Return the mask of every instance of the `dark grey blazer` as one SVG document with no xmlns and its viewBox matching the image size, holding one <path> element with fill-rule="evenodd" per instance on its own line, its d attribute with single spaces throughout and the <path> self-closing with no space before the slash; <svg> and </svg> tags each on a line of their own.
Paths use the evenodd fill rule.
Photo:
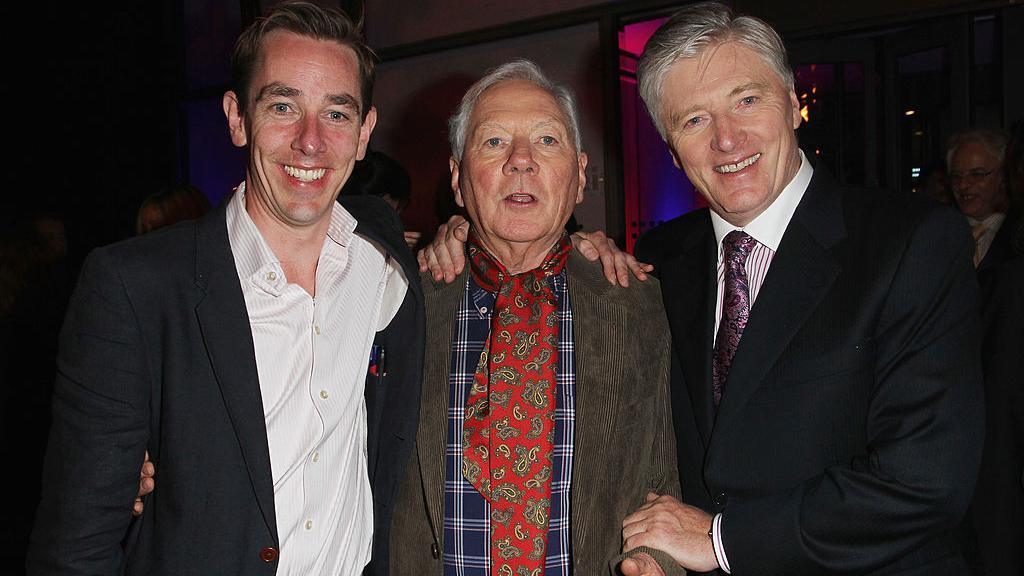
<svg viewBox="0 0 1024 576">
<path fill-rule="evenodd" d="M 983 429 L 977 288 L 971 263 L 973 247 L 963 216 L 913 196 L 843 188 L 819 165 L 785 232 L 757 298 L 735 356 L 717 413 L 712 405 L 711 366 L 716 287 L 716 243 L 708 209 L 699 210 L 662 225 L 644 236 L 636 249 L 639 259 L 656 264 L 675 347 L 683 370 L 673 378 L 673 417 L 677 432 L 682 488 L 686 502 L 723 515 L 722 532 L 733 574 L 960 574 L 965 568 L 951 532 L 964 514 L 978 471 Z"/>
<path fill-rule="evenodd" d="M 641 505 L 648 490 L 678 496 L 679 490 L 667 386 L 670 364 L 669 337 L 657 282 L 635 282 L 627 289 L 611 286 L 603 277 L 598 264 L 590 263 L 573 251 L 567 264 L 568 286 L 573 309 L 576 362 L 576 420 L 571 504 L 574 571 L 582 576 L 608 572 L 608 561 L 621 551 L 621 520 Z M 444 461 L 449 391 L 450 349 L 456 311 L 465 286 L 466 271 L 450 284 L 436 283 L 423 274 L 428 336 L 425 360 L 420 424 L 416 439 L 416 457 L 409 462 L 396 505 L 392 531 L 391 564 L 393 575 L 441 574 Z"/>
<path fill-rule="evenodd" d="M 62 330 L 53 405 L 53 420 L 43 477 L 42 497 L 28 555 L 29 574 L 274 574 L 278 564 L 264 550 L 279 547 L 268 444 L 250 326 L 227 234 L 223 205 L 206 217 L 94 251 L 85 265 Z M 394 321 L 374 339 L 389 350 L 388 377 L 367 379 L 368 461 L 375 519 L 372 574 L 387 574 L 387 535 L 397 482 L 412 448 L 419 405 L 406 399 L 419 397 L 423 329 L 422 292 L 414 281 Z M 342 198 L 342 203 L 358 220 L 356 232 L 382 244 L 413 280 L 418 272 L 394 212 L 376 197 Z M 157 466 L 156 489 L 147 499 L 143 516 L 134 522 L 130 513 L 145 449 Z"/>
</svg>

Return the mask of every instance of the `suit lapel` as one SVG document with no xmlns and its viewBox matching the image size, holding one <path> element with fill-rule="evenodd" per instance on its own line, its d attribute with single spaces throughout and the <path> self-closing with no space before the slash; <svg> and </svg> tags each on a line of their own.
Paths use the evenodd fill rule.
<svg viewBox="0 0 1024 576">
<path fill-rule="evenodd" d="M 240 445 L 248 472 L 263 518 L 274 539 L 278 543 L 272 476 L 266 427 L 251 330 L 243 296 L 228 239 L 225 218 L 225 204 L 196 224 L 196 285 L 204 294 L 195 309 L 203 340 L 229 415 Z"/>
<path fill-rule="evenodd" d="M 451 366 L 451 343 L 454 330 L 455 314 L 464 291 L 469 266 L 452 284 L 434 283 L 428 274 L 421 275 L 426 311 L 427 333 L 421 396 L 420 422 L 417 434 L 417 454 L 427 510 L 438 539 L 443 537 L 445 451 L 447 434 L 447 412 L 449 401 L 449 374 Z"/>
<path fill-rule="evenodd" d="M 664 291 L 670 289 L 675 292 L 665 299 L 666 311 L 672 330 L 675 351 L 681 362 L 687 388 L 703 445 L 708 445 L 714 418 L 714 412 L 711 379 L 711 359 L 715 306 L 714 298 L 717 290 L 715 273 L 717 256 L 715 249 L 714 233 L 708 215 L 706 223 L 683 240 L 683 249 L 679 255 L 663 263 L 661 272 Z"/>
<path fill-rule="evenodd" d="M 577 551 L 587 550 L 588 520 L 601 517 L 593 508 L 603 504 L 593 502 L 592 495 L 603 492 L 598 485 L 609 481 L 604 476 L 579 472 L 601 469 L 599 463 L 604 461 L 609 450 L 622 445 L 612 435 L 620 401 L 626 392 L 619 389 L 629 380 L 624 373 L 630 359 L 623 355 L 635 344 L 624 339 L 624 335 L 636 333 L 629 326 L 629 313 L 624 308 L 608 305 L 602 294 L 602 289 L 607 290 L 604 278 L 598 277 L 595 269 L 578 260 L 582 257 L 572 252 L 567 267 L 568 288 L 573 313 L 573 339 L 575 347 L 575 419 L 571 500 L 571 514 L 573 549 Z"/>
<path fill-rule="evenodd" d="M 840 272 L 840 267 L 828 250 L 845 236 L 840 190 L 820 163 L 784 234 L 757 298 L 751 309 L 748 323 L 734 357 L 714 427 L 729 429 L 735 419 L 740 417 L 743 406 L 810 315 L 827 293 Z"/>
</svg>

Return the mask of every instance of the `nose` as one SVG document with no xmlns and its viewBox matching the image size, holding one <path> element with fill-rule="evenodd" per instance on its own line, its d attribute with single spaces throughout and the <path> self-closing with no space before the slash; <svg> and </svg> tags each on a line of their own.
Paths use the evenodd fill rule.
<svg viewBox="0 0 1024 576">
<path fill-rule="evenodd" d="M 321 130 L 322 130 L 319 119 L 316 115 L 305 115 L 298 121 L 297 132 L 292 143 L 292 149 L 297 151 L 305 155 L 311 155 L 323 151 L 324 147 L 324 142 Z"/>
<path fill-rule="evenodd" d="M 725 152 L 730 152 L 745 142 L 745 131 L 741 123 L 727 115 L 722 115 L 714 119 L 713 126 L 713 135 L 712 146 L 717 150 Z"/>
<path fill-rule="evenodd" d="M 507 175 L 527 173 L 536 173 L 539 167 L 533 158 L 532 153 L 532 148 L 529 143 L 518 139 L 513 139 L 508 158 L 503 167 L 503 173 Z"/>
</svg>

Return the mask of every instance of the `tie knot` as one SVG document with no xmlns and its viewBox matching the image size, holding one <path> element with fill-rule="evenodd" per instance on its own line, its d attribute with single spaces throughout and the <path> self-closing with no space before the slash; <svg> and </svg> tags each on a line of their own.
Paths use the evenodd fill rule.
<svg viewBox="0 0 1024 576">
<path fill-rule="evenodd" d="M 977 241 L 979 239 L 984 235 L 987 230 L 987 225 L 983 222 L 979 222 L 971 226 L 971 230 L 973 238 Z"/>
<path fill-rule="evenodd" d="M 752 236 L 741 230 L 735 230 L 727 234 L 723 240 L 724 258 L 726 262 L 737 264 L 742 266 L 750 252 L 756 241 Z"/>
</svg>

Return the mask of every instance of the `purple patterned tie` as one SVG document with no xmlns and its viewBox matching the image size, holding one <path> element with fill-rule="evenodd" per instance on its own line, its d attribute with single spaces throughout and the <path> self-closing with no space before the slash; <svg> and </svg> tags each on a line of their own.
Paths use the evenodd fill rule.
<svg viewBox="0 0 1024 576">
<path fill-rule="evenodd" d="M 713 383 L 714 405 L 719 406 L 723 389 L 731 367 L 731 363 L 749 316 L 750 302 L 748 280 L 744 264 L 756 240 L 742 230 L 734 230 L 723 239 L 725 272 L 724 277 L 724 295 L 721 318 L 715 344 L 713 360 Z"/>
</svg>

